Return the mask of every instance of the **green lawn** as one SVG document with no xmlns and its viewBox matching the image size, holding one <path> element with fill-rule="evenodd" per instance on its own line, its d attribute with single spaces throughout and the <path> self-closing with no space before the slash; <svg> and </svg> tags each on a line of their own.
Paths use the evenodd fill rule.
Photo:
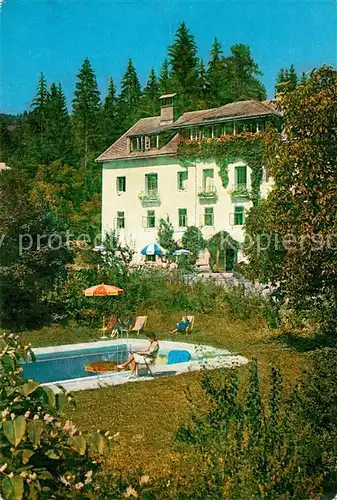
<svg viewBox="0 0 337 500">
<path fill-rule="evenodd" d="M 75 394 L 77 409 L 69 409 L 66 416 L 72 419 L 84 431 L 100 428 L 114 433 L 120 432 L 114 453 L 108 460 L 109 465 L 127 471 L 131 471 L 139 467 L 151 475 L 163 474 L 171 470 L 176 466 L 189 468 L 188 459 L 172 447 L 174 433 L 181 424 L 189 420 L 190 412 L 184 390 L 189 385 L 195 397 L 197 405 L 201 408 L 207 408 L 207 402 L 199 384 L 201 373 L 193 372 L 184 375 L 160 378 L 146 383 L 136 383 L 79 392 Z M 195 314 L 195 331 L 189 336 L 175 336 L 175 339 L 184 340 L 225 348 L 245 356 L 250 359 L 256 358 L 259 362 L 261 376 L 265 381 L 270 366 L 281 366 L 286 386 L 292 384 L 300 374 L 301 365 L 309 363 L 309 355 L 287 347 L 279 340 L 285 337 L 282 332 L 268 329 L 262 323 L 230 322 L 223 316 Z M 33 346 L 53 345 L 93 340 L 99 338 L 99 331 L 74 326 L 66 328 L 55 326 L 24 334 L 24 340 L 31 342 Z M 161 315 L 152 311 L 144 311 L 148 316 L 148 331 L 156 331 L 161 339 L 170 339 L 168 331 L 181 318 L 180 314 L 169 314 Z M 248 367 L 242 367 L 242 377 L 246 375 Z"/>
</svg>

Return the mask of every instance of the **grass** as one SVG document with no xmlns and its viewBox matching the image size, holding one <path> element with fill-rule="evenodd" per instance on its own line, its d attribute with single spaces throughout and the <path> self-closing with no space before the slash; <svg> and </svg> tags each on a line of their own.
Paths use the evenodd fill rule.
<svg viewBox="0 0 337 500">
<path fill-rule="evenodd" d="M 173 440 L 175 432 L 181 424 L 188 422 L 190 418 L 190 409 L 185 396 L 185 390 L 188 385 L 194 396 L 196 405 L 201 409 L 207 408 L 208 402 L 200 387 L 201 372 L 192 372 L 180 376 L 160 378 L 147 383 L 136 383 L 79 392 L 75 396 L 77 408 L 68 410 L 66 416 L 71 419 L 84 431 L 94 430 L 98 428 L 108 430 L 114 434 L 119 433 L 114 452 L 108 459 L 107 466 L 131 472 L 138 468 L 153 476 L 165 474 L 177 467 L 187 470 L 192 466 L 193 458 L 182 451 L 175 449 Z M 180 335 L 174 336 L 174 340 L 181 340 L 221 347 L 243 355 L 250 359 L 256 358 L 259 363 L 261 377 L 266 380 L 271 366 L 281 366 L 286 387 L 292 385 L 299 376 L 303 364 L 309 363 L 310 354 L 300 350 L 285 348 L 283 332 L 268 329 L 263 323 L 238 321 L 231 322 L 223 316 L 195 314 L 195 331 L 189 336 Z M 98 331 L 72 326 L 66 328 L 55 326 L 23 334 L 25 342 L 31 342 L 33 346 L 54 345 L 94 340 L 100 336 Z M 153 311 L 144 311 L 148 316 L 148 331 L 154 330 L 163 341 L 171 338 L 168 331 L 181 318 L 179 314 L 159 314 Z M 242 377 L 246 376 L 248 368 L 242 366 Z"/>
</svg>

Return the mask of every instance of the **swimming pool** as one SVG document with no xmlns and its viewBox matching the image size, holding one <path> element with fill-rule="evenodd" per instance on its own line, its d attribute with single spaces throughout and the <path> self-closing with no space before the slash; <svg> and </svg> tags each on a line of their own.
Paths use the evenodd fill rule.
<svg viewBox="0 0 337 500">
<path fill-rule="evenodd" d="M 106 386 L 135 382 L 142 382 L 154 380 L 146 372 L 135 378 L 131 377 L 129 370 L 103 373 L 94 373 L 84 371 L 85 366 L 99 360 L 120 363 L 127 359 L 129 351 L 145 350 L 149 345 L 148 340 L 137 338 L 129 338 L 123 344 L 121 340 L 108 340 L 86 343 L 47 347 L 34 349 L 34 353 L 37 359 L 36 363 L 23 364 L 24 376 L 30 379 L 34 379 L 51 388 L 55 392 L 60 392 L 59 383 L 68 392 L 78 391 L 88 389 L 95 389 Z M 155 364 L 152 368 L 155 377 L 177 375 L 196 370 L 207 369 L 227 368 L 246 364 L 249 360 L 239 355 L 231 353 L 227 350 L 184 342 L 164 341 L 159 340 L 160 350 Z M 171 350 L 181 350 L 188 351 L 191 356 L 189 361 L 172 364 L 167 362 Z"/>
<path fill-rule="evenodd" d="M 43 353 L 36 353 L 36 362 L 31 362 L 22 364 L 24 377 L 28 379 L 34 379 L 41 383 L 56 382 L 81 378 L 92 377 L 94 373 L 85 371 L 85 366 L 94 361 L 111 361 L 116 364 L 123 363 L 128 357 L 128 347 L 125 343 L 118 345 L 113 345 L 69 350 Z"/>
</svg>

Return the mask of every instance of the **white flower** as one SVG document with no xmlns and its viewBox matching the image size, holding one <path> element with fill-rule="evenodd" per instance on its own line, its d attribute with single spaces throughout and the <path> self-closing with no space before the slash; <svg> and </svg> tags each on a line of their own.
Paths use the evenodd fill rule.
<svg viewBox="0 0 337 500">
<path fill-rule="evenodd" d="M 0 473 L 4 472 L 6 469 L 8 465 L 6 462 L 4 465 L 0 467 Z"/>
<path fill-rule="evenodd" d="M 1 415 L 4 419 L 9 413 L 7 409 L 6 409 L 2 411 L 1 414 Z"/>
<path fill-rule="evenodd" d="M 138 495 L 135 489 L 131 486 L 129 486 L 125 492 L 124 495 L 124 497 L 128 498 L 132 496 L 134 497 L 138 497 Z"/>
<path fill-rule="evenodd" d="M 29 418 L 31 412 L 30 411 L 26 411 L 26 414 L 25 412 L 24 416 L 26 419 Z"/>
<path fill-rule="evenodd" d="M 45 421 L 48 423 L 51 423 L 54 419 L 54 417 L 47 413 L 46 415 L 45 413 L 44 420 Z"/>
<path fill-rule="evenodd" d="M 75 488 L 76 490 L 80 490 L 84 487 L 84 483 L 80 482 L 75 484 Z"/>
</svg>

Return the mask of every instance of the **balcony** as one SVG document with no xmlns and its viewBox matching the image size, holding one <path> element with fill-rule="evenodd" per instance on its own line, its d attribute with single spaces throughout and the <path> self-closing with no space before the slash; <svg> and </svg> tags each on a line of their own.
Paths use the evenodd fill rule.
<svg viewBox="0 0 337 500">
<path fill-rule="evenodd" d="M 199 200 L 202 201 L 213 202 L 217 200 L 217 191 L 215 186 L 213 185 L 208 185 L 199 188 L 198 193 Z"/>
<path fill-rule="evenodd" d="M 229 193 L 232 200 L 233 201 L 248 201 L 251 199 L 251 195 L 247 188 L 247 184 L 237 184 Z"/>
<path fill-rule="evenodd" d="M 143 206 L 159 206 L 160 204 L 160 198 L 159 193 L 157 189 L 154 189 L 150 190 L 146 190 L 141 192 L 138 196 Z"/>
</svg>

